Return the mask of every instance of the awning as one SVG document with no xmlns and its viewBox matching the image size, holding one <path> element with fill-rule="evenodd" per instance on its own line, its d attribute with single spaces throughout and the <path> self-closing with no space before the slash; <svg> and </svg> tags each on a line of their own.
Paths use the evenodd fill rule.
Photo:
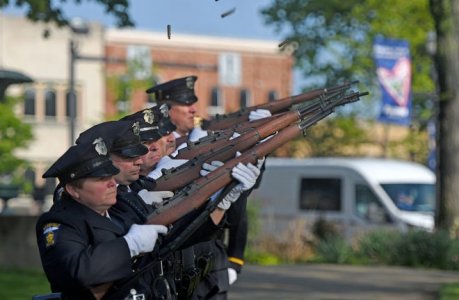
<svg viewBox="0 0 459 300">
<path fill-rule="evenodd" d="M 4 98 L 5 91 L 8 86 L 12 84 L 17 84 L 33 82 L 33 79 L 22 73 L 15 71 L 3 69 L 0 69 L 0 100 L 1 102 Z"/>
</svg>

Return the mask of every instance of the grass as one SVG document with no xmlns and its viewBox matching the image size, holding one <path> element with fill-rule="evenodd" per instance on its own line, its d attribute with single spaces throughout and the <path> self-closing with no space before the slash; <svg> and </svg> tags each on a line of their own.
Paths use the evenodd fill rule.
<svg viewBox="0 0 459 300">
<path fill-rule="evenodd" d="M 459 282 L 457 283 L 447 284 L 441 287 L 440 294 L 439 300 L 452 300 L 459 299 Z"/>
<path fill-rule="evenodd" d="M 10 269 L 12 268 L 0 268 L 0 299 L 17 300 L 31 299 L 33 295 L 50 293 L 49 284 L 43 272 L 38 270 Z"/>
<path fill-rule="evenodd" d="M 0 268 L 0 299 L 17 300 L 31 299 L 34 295 L 50 293 L 49 284 L 45 276 L 42 271 L 35 270 L 11 269 Z M 457 283 L 447 284 L 442 287 L 440 291 L 440 296 L 439 300 L 454 300 L 459 299 L 459 282 Z"/>
</svg>

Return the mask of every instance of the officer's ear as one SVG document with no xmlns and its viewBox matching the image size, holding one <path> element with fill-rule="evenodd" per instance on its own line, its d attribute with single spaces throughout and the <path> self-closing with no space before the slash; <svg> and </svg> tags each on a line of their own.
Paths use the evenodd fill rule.
<svg viewBox="0 0 459 300">
<path fill-rule="evenodd" d="M 80 196 L 78 191 L 78 187 L 76 185 L 69 183 L 68 182 L 65 186 L 65 189 L 67 192 L 73 199 L 78 200 L 79 200 Z"/>
</svg>

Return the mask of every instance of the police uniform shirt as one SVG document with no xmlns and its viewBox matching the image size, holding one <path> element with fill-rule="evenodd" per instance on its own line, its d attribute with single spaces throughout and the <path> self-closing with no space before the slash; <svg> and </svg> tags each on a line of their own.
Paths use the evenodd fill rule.
<svg viewBox="0 0 459 300">
<path fill-rule="evenodd" d="M 117 225 L 108 218 L 101 215 L 64 194 L 61 200 L 54 204 L 50 211 L 42 215 L 39 219 L 36 226 L 36 235 L 43 267 L 53 292 L 60 292 L 72 299 L 88 299 L 90 294 L 89 288 L 108 282 L 112 282 L 132 274 L 132 266 L 129 248 L 123 237 L 127 230 Z"/>
</svg>

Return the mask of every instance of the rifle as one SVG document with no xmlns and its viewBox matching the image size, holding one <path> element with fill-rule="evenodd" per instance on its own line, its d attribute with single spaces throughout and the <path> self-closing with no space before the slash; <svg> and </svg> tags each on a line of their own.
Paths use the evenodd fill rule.
<svg viewBox="0 0 459 300">
<path fill-rule="evenodd" d="M 232 140 L 220 140 L 217 144 L 221 148 L 213 147 L 206 147 L 205 151 L 179 167 L 163 170 L 164 175 L 156 180 L 155 190 L 176 190 L 184 186 L 194 180 L 199 178 L 201 167 L 203 163 L 209 163 L 215 160 L 224 162 L 234 157 L 237 152 L 242 152 L 250 148 L 263 139 L 269 136 L 306 116 L 312 118 L 316 115 L 321 113 L 324 106 L 334 104 L 333 98 L 338 96 L 342 93 L 336 94 L 305 104 L 299 108 L 281 115 L 277 117 L 257 128 L 249 128 L 246 133 Z M 348 98 L 352 99 L 352 95 L 343 98 L 339 98 L 339 105 L 345 104 Z"/>
<path fill-rule="evenodd" d="M 240 124 L 235 125 L 230 128 L 224 130 L 212 131 L 208 131 L 208 135 L 199 139 L 199 140 L 193 142 L 188 140 L 186 147 L 179 150 L 177 154 L 174 158 L 177 159 L 191 159 L 201 154 L 206 153 L 211 149 L 217 149 L 222 147 L 233 135 L 236 132 L 242 135 L 243 134 L 250 131 L 251 129 L 259 127 L 279 117 L 285 113 L 281 113 L 268 117 L 253 121 L 246 121 Z"/>
<path fill-rule="evenodd" d="M 326 95 L 327 93 L 341 91 L 347 89 L 351 85 L 356 83 L 359 81 L 351 81 L 340 85 L 329 88 L 318 89 L 314 90 L 294 96 L 283 98 L 276 101 L 244 108 L 236 112 L 222 115 L 217 114 L 212 120 L 204 120 L 201 127 L 205 130 L 220 130 L 228 128 L 234 125 L 248 120 L 248 117 L 251 111 L 258 109 L 267 109 L 273 114 L 289 109 L 292 105 L 315 99 L 322 95 Z"/>
<path fill-rule="evenodd" d="M 182 217 L 200 207 L 215 193 L 225 186 L 231 185 L 223 191 L 216 202 L 210 202 L 198 218 L 193 221 L 187 229 L 175 239 L 166 244 L 164 248 L 160 250 L 159 258 L 163 257 L 172 250 L 177 249 L 182 245 L 187 236 L 193 232 L 198 228 L 200 223 L 204 222 L 211 212 L 216 208 L 218 203 L 229 190 L 236 184 L 231 177 L 231 171 L 234 166 L 240 162 L 245 164 L 250 162 L 255 163 L 258 158 L 266 156 L 280 146 L 297 136 L 306 129 L 313 125 L 333 112 L 336 106 L 358 101 L 360 97 L 369 93 L 354 93 L 350 95 L 342 98 L 338 101 L 321 106 L 321 113 L 316 114 L 312 117 L 301 121 L 297 124 L 293 124 L 283 129 L 266 141 L 257 145 L 250 150 L 245 152 L 240 156 L 232 159 L 227 162 L 221 167 L 205 176 L 200 178 L 180 191 L 151 214 L 147 218 L 146 224 L 156 224 L 169 225 L 175 222 Z M 96 299 L 101 299 L 112 285 L 112 283 L 106 283 L 97 287 L 92 290 Z M 158 263 L 159 262 L 155 261 L 146 266 L 142 271 L 130 278 L 125 283 L 127 284 L 133 280 L 139 275 Z"/>
<path fill-rule="evenodd" d="M 239 163 L 256 163 L 257 159 L 266 156 L 279 147 L 297 136 L 306 129 L 313 125 L 333 112 L 336 106 L 357 101 L 360 97 L 369 94 L 357 92 L 342 98 L 338 101 L 325 105 L 321 107 L 321 112 L 314 115 L 313 117 L 302 120 L 297 124 L 293 124 L 283 129 L 271 138 L 243 153 L 238 157 L 233 158 L 228 161 L 221 167 L 205 176 L 199 178 L 178 192 L 169 200 L 159 207 L 151 214 L 147 218 L 146 224 L 155 224 L 168 225 L 173 223 L 187 214 L 200 207 L 215 193 L 232 181 L 231 172 L 232 168 Z"/>
</svg>

